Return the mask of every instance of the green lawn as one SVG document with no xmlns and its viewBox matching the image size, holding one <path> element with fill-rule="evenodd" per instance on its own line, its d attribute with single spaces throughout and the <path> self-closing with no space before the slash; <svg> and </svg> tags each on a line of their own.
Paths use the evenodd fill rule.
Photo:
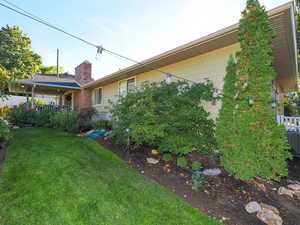
<svg viewBox="0 0 300 225">
<path fill-rule="evenodd" d="M 95 141 L 85 138 L 75 136 L 55 130 L 45 129 L 28 129 L 15 130 L 13 141 L 9 148 L 5 164 L 0 176 L 0 225 L 7 225 L 170 225 L 194 225 L 215 225 L 219 224 L 202 213 L 186 204 L 169 191 L 145 177 L 140 175 L 130 168 L 122 161 L 109 151 L 99 146 Z"/>
</svg>

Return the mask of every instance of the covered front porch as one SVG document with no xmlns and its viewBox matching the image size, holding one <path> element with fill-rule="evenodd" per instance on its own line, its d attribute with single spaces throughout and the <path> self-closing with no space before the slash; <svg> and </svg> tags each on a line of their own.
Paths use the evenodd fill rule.
<svg viewBox="0 0 300 225">
<path fill-rule="evenodd" d="M 64 82 L 64 80 L 58 79 L 54 82 L 49 82 L 37 81 L 36 76 L 35 79 L 29 79 L 21 80 L 10 85 L 8 90 L 12 93 L 21 94 L 27 96 L 27 103 L 28 107 L 32 108 L 36 108 L 38 110 L 44 109 L 63 110 L 74 110 L 74 93 L 80 90 L 80 87 L 75 81 L 71 82 Z M 35 100 L 37 96 L 43 96 L 52 97 L 55 103 L 45 105 L 37 104 Z M 40 79 L 42 75 L 39 75 Z"/>
</svg>

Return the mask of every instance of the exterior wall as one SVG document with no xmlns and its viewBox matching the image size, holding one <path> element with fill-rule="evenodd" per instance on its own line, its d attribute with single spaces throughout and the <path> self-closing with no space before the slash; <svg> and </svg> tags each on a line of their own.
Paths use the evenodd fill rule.
<svg viewBox="0 0 300 225">
<path fill-rule="evenodd" d="M 239 50 L 239 43 L 219 49 L 200 55 L 160 68 L 161 70 L 166 71 L 196 82 L 202 82 L 206 79 L 211 80 L 216 88 L 222 89 L 223 85 L 223 79 L 225 75 L 227 62 L 229 55 L 234 53 Z M 102 104 L 93 106 L 102 114 L 107 113 L 110 107 L 109 100 L 114 102 L 118 99 L 119 91 L 119 82 L 115 82 L 108 85 L 102 86 Z M 151 71 L 135 75 L 137 87 L 146 81 L 151 82 L 159 82 L 165 80 L 165 75 L 159 72 L 155 71 Z M 216 118 L 221 105 L 219 101 L 218 103 L 214 104 L 208 103 L 204 103 L 205 107 L 211 114 L 211 118 Z"/>
</svg>

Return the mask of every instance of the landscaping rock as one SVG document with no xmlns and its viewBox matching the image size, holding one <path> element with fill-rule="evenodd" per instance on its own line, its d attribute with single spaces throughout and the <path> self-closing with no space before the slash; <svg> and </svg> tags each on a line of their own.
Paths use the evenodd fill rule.
<svg viewBox="0 0 300 225">
<path fill-rule="evenodd" d="M 293 198 L 294 191 L 293 193 L 293 191 L 288 189 L 284 187 L 280 187 L 278 190 L 278 194 L 281 195 L 287 195 Z"/>
<path fill-rule="evenodd" d="M 275 207 L 264 203 L 260 203 L 261 208 L 263 209 L 267 209 L 272 210 L 275 214 L 279 215 L 279 210 Z"/>
<path fill-rule="evenodd" d="M 151 152 L 152 155 L 158 155 L 159 153 L 156 149 L 152 149 Z"/>
<path fill-rule="evenodd" d="M 287 182 L 291 184 L 299 184 L 300 186 L 300 182 L 296 180 L 294 180 L 288 179 Z"/>
<path fill-rule="evenodd" d="M 207 169 L 203 170 L 203 172 L 202 173 L 207 176 L 216 176 L 220 174 L 221 174 L 221 170 L 217 168 L 213 168 L 215 169 Z"/>
<path fill-rule="evenodd" d="M 91 130 L 87 132 L 84 134 L 87 136 L 93 133 L 95 130 Z"/>
<path fill-rule="evenodd" d="M 248 203 L 245 207 L 246 211 L 249 213 L 253 213 L 261 211 L 261 206 L 258 202 L 254 201 L 252 201 Z"/>
<path fill-rule="evenodd" d="M 156 164 L 160 161 L 154 158 L 148 158 L 146 159 L 149 164 Z"/>
<path fill-rule="evenodd" d="M 295 191 L 294 193 L 294 197 L 296 197 L 299 201 L 300 199 L 300 191 Z"/>
<path fill-rule="evenodd" d="M 289 187 L 288 188 L 293 190 L 296 191 L 300 191 L 300 184 L 291 184 L 287 186 Z"/>
<path fill-rule="evenodd" d="M 282 225 L 283 223 L 283 222 L 282 218 L 271 210 L 266 208 L 263 208 L 262 210 L 257 213 L 257 218 L 268 225 Z"/>
</svg>

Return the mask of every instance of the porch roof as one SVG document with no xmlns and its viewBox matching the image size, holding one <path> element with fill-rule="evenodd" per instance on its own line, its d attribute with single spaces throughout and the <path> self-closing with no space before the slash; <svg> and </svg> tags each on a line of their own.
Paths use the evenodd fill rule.
<svg viewBox="0 0 300 225">
<path fill-rule="evenodd" d="M 15 83 L 10 85 L 9 87 L 9 91 L 11 92 L 18 93 L 32 93 L 32 88 L 34 88 L 34 92 L 37 94 L 60 95 L 66 92 L 73 90 L 78 90 L 81 88 L 79 83 L 75 81 L 74 75 L 64 74 L 58 77 L 55 75 L 36 74 L 32 76 L 32 79 L 27 79 L 19 80 Z"/>
</svg>

